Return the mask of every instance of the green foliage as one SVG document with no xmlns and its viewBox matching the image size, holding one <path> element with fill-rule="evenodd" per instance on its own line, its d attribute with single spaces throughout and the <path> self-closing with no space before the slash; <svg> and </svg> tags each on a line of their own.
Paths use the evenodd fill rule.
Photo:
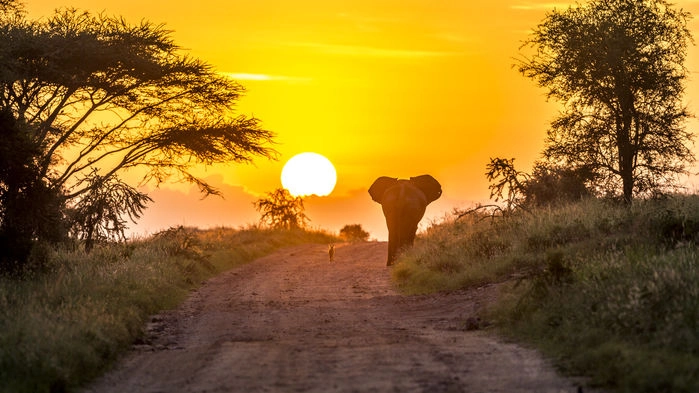
<svg viewBox="0 0 699 393">
<path fill-rule="evenodd" d="M 696 245 L 699 238 L 699 196 L 674 196 L 664 199 L 637 201 L 631 206 L 613 204 L 599 200 L 587 200 L 574 204 L 534 209 L 505 217 L 492 217 L 478 212 L 432 226 L 419 240 L 414 248 L 403 255 L 393 271 L 394 278 L 404 291 L 415 293 L 454 289 L 494 282 L 503 282 L 503 291 L 499 303 L 488 313 L 500 331 L 536 345 L 557 360 L 561 368 L 572 374 L 589 376 L 591 384 L 622 392 L 696 392 L 699 388 L 699 283 L 699 255 Z"/>
<path fill-rule="evenodd" d="M 267 194 L 267 198 L 262 198 L 253 203 L 255 207 L 261 214 L 260 222 L 267 225 L 275 229 L 294 229 L 305 228 L 309 220 L 304 213 L 303 197 L 293 197 L 288 190 L 283 188 L 279 188 L 274 191 Z"/>
<path fill-rule="evenodd" d="M 341 238 L 347 241 L 353 242 L 358 241 L 368 241 L 370 234 L 362 228 L 360 224 L 349 224 L 341 228 L 339 232 Z"/>
<path fill-rule="evenodd" d="M 592 384 L 613 388 L 622 392 L 696 392 L 699 385 L 699 292 L 695 286 L 699 276 L 698 255 L 695 247 L 683 247 L 662 252 L 638 246 L 637 248 L 593 255 L 581 266 L 579 261 L 570 261 L 572 281 L 565 285 L 550 283 L 542 285 L 540 276 L 509 294 L 515 298 L 504 305 L 496 314 L 505 330 L 515 336 L 540 344 L 547 353 L 560 360 L 563 367 L 573 373 L 583 373 L 590 376 Z M 546 288 L 547 293 L 535 295 L 536 288 Z"/>
<path fill-rule="evenodd" d="M 57 250 L 52 247 L 35 248 L 32 258 L 43 259 L 47 269 L 23 280 L 0 278 L 0 392 L 14 393 L 31 392 L 57 392 L 75 389 L 101 372 L 143 334 L 143 326 L 150 315 L 175 306 L 201 281 L 217 273 L 289 245 L 311 242 L 325 244 L 336 239 L 324 232 L 286 231 L 252 228 L 237 230 L 221 228 L 204 231 L 188 228 L 178 227 L 164 231 L 150 239 L 118 244 L 113 243 L 97 244 L 90 254 L 81 251 Z"/>
</svg>

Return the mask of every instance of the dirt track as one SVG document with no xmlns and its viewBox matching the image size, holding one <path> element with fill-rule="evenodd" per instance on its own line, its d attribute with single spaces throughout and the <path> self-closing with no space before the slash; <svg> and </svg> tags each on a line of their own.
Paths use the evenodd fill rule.
<svg viewBox="0 0 699 393">
<path fill-rule="evenodd" d="M 494 287 L 449 295 L 401 296 L 391 288 L 389 270 L 385 265 L 386 243 L 336 245 L 335 263 L 328 262 L 327 246 L 305 245 L 283 250 L 210 280 L 178 309 L 155 317 L 149 326 L 147 342 L 137 346 L 116 368 L 88 388 L 87 392 L 482 392 L 577 392 L 575 384 L 560 377 L 533 351 L 498 341 L 484 332 L 470 330 L 476 310 L 495 296 Z"/>
</svg>

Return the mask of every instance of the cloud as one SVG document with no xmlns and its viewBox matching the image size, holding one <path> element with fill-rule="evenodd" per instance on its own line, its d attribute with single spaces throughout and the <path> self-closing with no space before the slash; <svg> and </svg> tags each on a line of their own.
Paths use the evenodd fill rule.
<svg viewBox="0 0 699 393">
<path fill-rule="evenodd" d="M 383 31 L 386 25 L 394 25 L 403 22 L 400 18 L 395 17 L 369 16 L 342 12 L 337 14 L 337 17 L 342 21 L 352 23 L 358 32 L 379 32 Z"/>
<path fill-rule="evenodd" d="M 432 35 L 433 37 L 442 41 L 461 44 L 466 43 L 473 43 L 475 39 L 463 35 L 446 32 Z"/>
<path fill-rule="evenodd" d="M 221 227 L 239 228 L 259 223 L 260 213 L 255 209 L 253 203 L 260 198 L 252 194 L 242 186 L 223 184 L 223 176 L 215 175 L 206 179 L 223 193 L 223 198 L 212 196 L 202 199 L 202 195 L 196 187 L 185 189 L 158 188 L 154 189 L 142 188 L 154 200 L 137 223 L 130 226 L 127 236 L 142 237 L 173 227 L 181 225 L 203 229 Z M 304 198 L 305 213 L 310 220 L 309 226 L 314 229 L 322 229 L 338 234 L 341 228 L 350 224 L 360 224 L 364 230 L 368 231 L 372 239 L 387 241 L 388 235 L 385 220 L 380 205 L 371 200 L 366 188 L 351 190 L 343 195 L 331 195 L 327 197 L 311 196 Z M 444 196 L 428 206 L 427 211 L 419 227 L 419 231 L 429 227 L 432 222 L 438 222 L 452 211 L 454 207 L 471 207 L 474 203 L 454 199 Z"/>
<path fill-rule="evenodd" d="M 318 43 L 314 42 L 296 42 L 287 45 L 298 47 L 311 49 L 320 52 L 333 55 L 357 57 L 397 58 L 421 58 L 442 57 L 460 55 L 458 52 L 436 51 L 412 50 L 406 49 L 379 48 L 367 46 L 343 45 Z"/>
<path fill-rule="evenodd" d="M 259 74 L 255 73 L 229 72 L 220 73 L 235 80 L 246 81 L 276 81 L 297 83 L 298 82 L 310 82 L 313 78 L 306 77 L 302 77 L 279 75 Z"/>
<path fill-rule="evenodd" d="M 129 233 L 138 236 L 151 234 L 171 227 L 180 225 L 207 228 L 223 226 L 230 227 L 239 227 L 257 223 L 259 219 L 259 214 L 254 208 L 253 203 L 257 198 L 249 193 L 242 187 L 223 184 L 214 177 L 205 179 L 215 185 L 223 193 L 223 198 L 216 196 L 212 196 L 202 199 L 202 195 L 196 187 L 192 187 L 185 191 L 165 188 L 149 189 L 142 189 L 155 201 L 148 206 L 140 220 L 136 224 L 132 224 Z"/>
</svg>

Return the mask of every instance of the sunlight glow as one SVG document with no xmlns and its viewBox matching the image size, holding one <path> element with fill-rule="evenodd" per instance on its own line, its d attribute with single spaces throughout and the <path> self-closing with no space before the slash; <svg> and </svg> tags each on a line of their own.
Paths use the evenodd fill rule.
<svg viewBox="0 0 699 393">
<path fill-rule="evenodd" d="M 285 165 L 282 171 L 281 176 L 282 185 L 294 196 L 306 196 L 314 194 L 320 196 L 325 196 L 330 194 L 334 189 L 337 179 L 336 170 L 330 161 L 322 155 L 316 153 L 306 152 L 297 155 L 291 158 Z"/>
<path fill-rule="evenodd" d="M 228 77 L 238 81 L 270 81 L 293 82 L 309 82 L 313 79 L 306 77 L 300 77 L 281 75 L 255 74 L 256 73 L 220 73 Z"/>
</svg>

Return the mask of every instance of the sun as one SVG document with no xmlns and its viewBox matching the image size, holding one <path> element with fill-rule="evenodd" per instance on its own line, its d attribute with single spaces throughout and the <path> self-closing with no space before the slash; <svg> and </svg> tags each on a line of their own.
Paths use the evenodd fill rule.
<svg viewBox="0 0 699 393">
<path fill-rule="evenodd" d="M 325 157 L 319 154 L 310 152 L 307 152 L 296 155 L 287 161 L 283 168 L 281 175 L 282 186 L 286 189 L 294 196 L 306 196 L 310 195 L 325 196 L 330 194 L 336 185 L 337 177 L 336 171 L 332 163 Z"/>
</svg>

